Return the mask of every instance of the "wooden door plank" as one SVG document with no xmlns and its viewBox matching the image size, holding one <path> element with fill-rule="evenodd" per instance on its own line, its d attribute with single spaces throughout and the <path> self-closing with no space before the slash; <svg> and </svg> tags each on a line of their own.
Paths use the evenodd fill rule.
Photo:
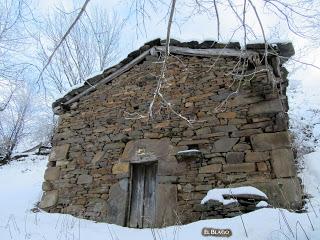
<svg viewBox="0 0 320 240">
<path fill-rule="evenodd" d="M 155 203 L 156 205 L 155 198 L 156 179 L 156 175 L 157 165 L 155 164 L 150 164 L 145 166 L 145 179 L 144 200 L 144 210 L 143 227 L 154 227 L 155 225 Z"/>
<path fill-rule="evenodd" d="M 143 202 L 144 190 L 145 170 L 145 166 L 141 164 L 136 164 L 138 165 L 133 165 L 132 184 L 131 206 L 129 221 L 129 227 L 142 228 L 143 226 Z"/>
</svg>

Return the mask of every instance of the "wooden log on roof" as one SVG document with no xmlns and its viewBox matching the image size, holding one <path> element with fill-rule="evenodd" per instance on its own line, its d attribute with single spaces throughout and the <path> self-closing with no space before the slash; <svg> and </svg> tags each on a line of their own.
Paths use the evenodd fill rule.
<svg viewBox="0 0 320 240">
<path fill-rule="evenodd" d="M 206 57 L 219 56 L 224 56 L 237 57 L 246 58 L 259 57 L 258 53 L 254 51 L 248 50 L 239 50 L 226 48 L 222 49 L 196 49 L 186 48 L 182 47 L 170 46 L 170 53 L 179 54 L 179 55 L 198 56 Z M 165 51 L 165 47 L 163 46 L 157 46 L 156 45 L 155 50 L 163 52 Z"/>
<path fill-rule="evenodd" d="M 115 78 L 119 76 L 123 73 L 129 70 L 134 66 L 145 58 L 150 53 L 150 49 L 144 52 L 136 58 L 116 71 L 105 78 L 101 80 L 94 85 L 75 96 L 63 104 L 64 105 L 68 105 L 76 101 L 83 96 L 96 89 L 96 87 L 100 85 L 105 84 L 111 81 Z"/>
</svg>

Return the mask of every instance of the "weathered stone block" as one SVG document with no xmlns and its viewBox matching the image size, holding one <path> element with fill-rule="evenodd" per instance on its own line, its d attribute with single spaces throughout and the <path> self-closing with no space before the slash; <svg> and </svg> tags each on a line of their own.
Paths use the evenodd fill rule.
<svg viewBox="0 0 320 240">
<path fill-rule="evenodd" d="M 165 121 L 154 125 L 154 128 L 157 129 L 164 128 L 168 128 L 170 125 L 170 121 Z"/>
<path fill-rule="evenodd" d="M 214 94 L 210 93 L 204 93 L 206 94 L 202 94 L 188 98 L 187 100 L 193 102 L 199 101 L 205 99 L 206 99 L 210 96 Z"/>
<path fill-rule="evenodd" d="M 88 184 L 92 183 L 93 179 L 94 178 L 90 175 L 86 175 L 85 174 L 81 175 L 78 177 L 77 184 Z"/>
<path fill-rule="evenodd" d="M 125 163 L 120 163 L 114 164 L 112 170 L 112 174 L 118 174 L 129 173 L 130 166 L 128 162 L 123 162 Z"/>
<path fill-rule="evenodd" d="M 230 124 L 236 124 L 234 125 L 241 124 L 246 124 L 247 123 L 247 119 L 243 118 L 235 118 L 233 119 L 229 119 L 228 122 Z"/>
<path fill-rule="evenodd" d="M 280 99 L 276 99 L 269 101 L 265 101 L 253 104 L 249 107 L 248 115 L 255 115 L 271 113 L 277 113 L 283 111 L 283 109 L 282 104 Z"/>
<path fill-rule="evenodd" d="M 197 185 L 195 188 L 196 191 L 208 191 L 212 189 L 212 186 L 209 184 L 205 185 Z"/>
<path fill-rule="evenodd" d="M 68 213 L 76 214 L 83 211 L 85 209 L 83 205 L 71 205 L 67 206 L 64 210 Z"/>
<path fill-rule="evenodd" d="M 285 177 L 291 177 L 296 175 L 294 168 L 293 169 L 294 163 L 294 158 L 293 153 L 291 149 L 275 149 L 277 150 L 272 150 L 271 154 L 272 164 L 274 172 L 278 178 Z"/>
<path fill-rule="evenodd" d="M 63 161 L 67 159 L 68 153 L 70 146 L 70 144 L 63 144 L 65 145 L 54 146 L 52 150 L 49 159 L 49 161 Z"/>
<path fill-rule="evenodd" d="M 232 164 L 241 163 L 244 161 L 244 153 L 242 152 L 228 152 L 226 156 L 226 161 L 228 164 Z"/>
<path fill-rule="evenodd" d="M 240 152 L 251 149 L 251 146 L 248 144 L 243 143 L 240 143 L 236 144 L 233 148 L 234 151 L 238 151 Z"/>
<path fill-rule="evenodd" d="M 206 127 L 198 129 L 194 132 L 196 132 L 196 135 L 201 135 L 210 134 L 211 133 L 211 129 L 209 127 Z"/>
<path fill-rule="evenodd" d="M 216 163 L 225 163 L 226 161 L 224 157 L 211 157 L 209 161 L 207 162 L 211 164 Z"/>
<path fill-rule="evenodd" d="M 193 191 L 194 190 L 194 186 L 193 186 L 189 183 L 185 185 L 182 189 L 183 192 L 185 192 L 189 193 Z"/>
<path fill-rule="evenodd" d="M 157 188 L 156 189 L 156 204 L 155 213 L 157 217 L 156 218 L 156 226 L 166 226 L 175 224 L 177 220 L 176 211 L 177 213 L 177 188 L 176 184 L 158 184 Z"/>
<path fill-rule="evenodd" d="M 56 166 L 65 166 L 69 164 L 71 162 L 67 161 L 57 161 Z"/>
<path fill-rule="evenodd" d="M 259 102 L 263 100 L 263 97 L 259 96 L 253 97 L 249 97 L 241 95 L 239 95 L 232 99 L 227 103 L 227 105 L 232 107 L 234 106 L 238 106 L 250 104 Z"/>
<path fill-rule="evenodd" d="M 53 191 L 48 191 L 44 193 L 40 202 L 39 205 L 40 208 L 48 208 L 53 206 L 57 203 L 58 199 L 58 190 L 51 190 Z"/>
<path fill-rule="evenodd" d="M 46 181 L 42 183 L 42 190 L 45 191 L 49 191 L 53 189 L 53 187 L 51 183 Z"/>
<path fill-rule="evenodd" d="M 208 207 L 206 205 L 202 204 L 197 204 L 193 206 L 193 210 L 197 212 L 201 212 L 204 211 L 202 212 L 208 211 Z"/>
<path fill-rule="evenodd" d="M 259 183 L 252 183 L 252 186 L 256 187 L 265 193 L 266 193 L 269 199 L 269 203 L 275 207 L 279 207 L 293 209 L 300 209 L 302 205 L 302 192 L 300 184 L 297 178 L 296 177 L 292 178 L 283 178 L 271 180 L 267 182 Z"/>
<path fill-rule="evenodd" d="M 214 142 L 214 145 L 213 152 L 227 152 L 231 150 L 234 145 L 238 142 L 239 138 L 232 138 L 224 137 Z"/>
<path fill-rule="evenodd" d="M 267 133 L 260 134 L 254 135 L 251 136 L 251 143 L 253 147 L 253 150 L 257 151 L 261 151 L 277 149 L 282 148 L 290 148 L 291 146 L 288 133 L 286 130 L 285 132 Z"/>
<path fill-rule="evenodd" d="M 193 102 L 186 102 L 185 105 L 186 108 L 193 107 L 194 106 Z"/>
<path fill-rule="evenodd" d="M 122 142 L 114 142 L 116 143 L 111 143 L 104 145 L 103 150 L 111 150 L 120 148 L 124 148 L 125 146 L 126 145 Z"/>
<path fill-rule="evenodd" d="M 160 183 L 175 183 L 177 180 L 177 176 L 158 176 L 157 181 Z"/>
<path fill-rule="evenodd" d="M 158 133 L 150 132 L 145 132 L 144 134 L 144 138 L 149 138 L 153 139 L 155 138 L 159 138 L 162 136 Z"/>
<path fill-rule="evenodd" d="M 128 137 L 128 136 L 122 133 L 119 133 L 114 135 L 112 134 L 110 135 L 110 139 L 113 141 L 124 141 L 129 138 Z"/>
<path fill-rule="evenodd" d="M 191 130 L 187 130 L 183 132 L 183 136 L 190 137 L 194 135 L 194 132 Z"/>
<path fill-rule="evenodd" d="M 93 165 L 94 164 L 102 160 L 106 152 L 104 151 L 98 151 L 95 155 L 93 159 L 92 160 Z"/>
<path fill-rule="evenodd" d="M 216 173 L 221 171 L 222 169 L 222 164 L 213 164 L 205 166 L 204 166 L 199 169 L 199 173 Z"/>
<path fill-rule="evenodd" d="M 184 145 L 191 145 L 200 144 L 204 144 L 209 143 L 209 140 L 205 139 L 201 139 L 203 140 L 186 140 L 179 142 L 178 146 L 179 144 L 179 146 Z"/>
<path fill-rule="evenodd" d="M 235 112 L 221 112 L 223 113 L 218 113 L 217 116 L 219 118 L 223 118 L 232 119 L 236 117 L 237 113 Z"/>
<path fill-rule="evenodd" d="M 58 167 L 48 167 L 45 172 L 44 177 L 45 180 L 49 181 L 53 181 L 59 179 L 60 173 L 60 168 Z"/>
<path fill-rule="evenodd" d="M 230 174 L 226 176 L 226 180 L 227 184 L 233 183 L 236 182 L 242 182 L 246 180 L 247 174 L 245 173 L 239 173 L 237 174 Z"/>
<path fill-rule="evenodd" d="M 262 130 L 260 129 L 245 129 L 247 130 L 242 130 L 233 132 L 231 136 L 234 137 L 239 137 L 248 136 L 260 133 L 262 133 Z"/>
<path fill-rule="evenodd" d="M 117 183 L 113 184 L 110 189 L 110 196 L 107 202 L 107 207 L 106 205 L 107 213 L 107 217 L 106 221 L 110 223 L 116 224 L 121 226 L 125 226 L 125 221 L 128 197 L 128 186 L 129 182 L 128 179 L 122 179 Z"/>
<path fill-rule="evenodd" d="M 264 128 L 273 124 L 272 121 L 265 121 L 261 122 L 258 122 L 254 123 L 246 124 L 240 127 L 240 129 L 251 129 Z"/>
<path fill-rule="evenodd" d="M 268 171 L 268 165 L 264 162 L 258 162 L 257 165 L 258 171 L 259 171 L 263 172 Z"/>
<path fill-rule="evenodd" d="M 113 165 L 112 170 L 112 174 L 115 174 L 128 173 L 130 169 L 130 164 L 127 162 L 123 162 L 125 163 L 118 163 Z"/>
<path fill-rule="evenodd" d="M 224 125 L 220 126 L 217 126 L 213 127 L 213 132 L 230 132 L 237 131 L 237 129 L 235 125 Z"/>
<path fill-rule="evenodd" d="M 254 172 L 256 169 L 255 163 L 241 163 L 239 164 L 229 164 L 223 165 L 223 172 L 229 173 L 230 172 Z"/>
<path fill-rule="evenodd" d="M 270 158 L 269 153 L 270 152 L 251 152 L 247 151 L 245 157 L 245 161 L 248 162 L 262 162 L 268 160 Z"/>
</svg>

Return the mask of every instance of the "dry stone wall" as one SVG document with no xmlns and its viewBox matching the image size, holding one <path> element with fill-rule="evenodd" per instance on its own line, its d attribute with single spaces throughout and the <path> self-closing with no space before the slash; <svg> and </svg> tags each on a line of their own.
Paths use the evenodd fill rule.
<svg viewBox="0 0 320 240">
<path fill-rule="evenodd" d="M 233 57 L 213 57 L 173 56 L 169 58 L 166 75 L 167 79 L 162 89 L 162 93 L 176 111 L 189 119 L 195 120 L 192 126 L 156 101 L 153 120 L 140 116 L 146 116 L 156 86 L 160 68 L 157 57 L 147 56 L 145 60 L 108 84 L 100 86 L 95 91 L 72 104 L 69 110 L 61 114 L 53 141 L 53 148 L 45 174 L 43 186 L 44 194 L 39 206 L 50 212 L 67 213 L 85 218 L 125 225 L 127 200 L 126 196 L 130 182 L 130 167 L 133 161 L 139 161 L 141 155 L 151 158 L 159 159 L 157 181 L 160 191 L 170 191 L 170 196 L 176 203 L 170 213 L 177 212 L 182 223 L 188 223 L 200 219 L 236 216 L 240 210 L 249 211 L 252 206 L 229 206 L 229 210 L 214 202 L 204 206 L 199 203 L 209 189 L 248 185 L 257 187 L 269 196 L 269 202 L 274 206 L 297 208 L 301 207 L 301 187 L 294 168 L 294 161 L 288 129 L 287 100 L 285 93 L 287 82 L 285 69 L 280 67 L 282 78 L 276 76 L 270 66 L 270 71 L 265 71 L 263 66 L 248 66 L 245 73 L 248 77 L 240 81 L 234 79 L 235 69 L 238 59 Z M 167 203 L 160 201 L 158 208 L 163 208 Z M 166 224 L 174 224 L 173 215 Z M 189 149 L 198 149 L 199 152 L 190 153 Z"/>
</svg>

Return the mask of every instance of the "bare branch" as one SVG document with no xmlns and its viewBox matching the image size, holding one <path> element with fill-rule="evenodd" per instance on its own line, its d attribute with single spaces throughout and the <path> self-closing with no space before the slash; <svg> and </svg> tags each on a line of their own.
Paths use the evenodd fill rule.
<svg viewBox="0 0 320 240">
<path fill-rule="evenodd" d="M 167 29 L 166 46 L 165 53 L 162 64 L 161 73 L 157 83 L 157 86 L 154 92 L 152 101 L 151 102 L 149 106 L 149 114 L 148 114 L 150 118 L 153 118 L 153 107 L 156 100 L 159 95 L 160 97 L 160 92 L 163 82 L 164 78 L 165 80 L 166 65 L 168 57 L 170 53 L 170 46 L 169 48 L 170 42 L 170 35 L 173 17 L 175 8 L 176 0 L 172 0 L 170 10 L 170 14 L 168 22 Z"/>
<path fill-rule="evenodd" d="M 216 15 L 217 25 L 217 30 L 218 42 L 220 39 L 220 25 L 219 12 L 217 6 L 216 0 L 213 1 Z"/>
<path fill-rule="evenodd" d="M 166 56 L 168 57 L 170 53 L 169 51 L 170 37 L 171 28 L 173 19 L 173 17 L 175 9 L 176 0 L 172 0 L 171 7 L 170 15 L 167 28 L 166 45 Z"/>
<path fill-rule="evenodd" d="M 81 17 L 83 13 L 84 13 L 87 6 L 90 1 L 91 0 L 86 0 L 81 9 L 79 13 L 73 22 L 63 36 L 48 58 L 48 60 L 46 64 L 44 66 L 39 75 L 38 80 L 38 82 L 41 78 L 44 72 L 51 62 L 56 52 L 64 41 L 65 41 L 66 38 L 70 33 L 73 27 L 74 27 Z"/>
</svg>

